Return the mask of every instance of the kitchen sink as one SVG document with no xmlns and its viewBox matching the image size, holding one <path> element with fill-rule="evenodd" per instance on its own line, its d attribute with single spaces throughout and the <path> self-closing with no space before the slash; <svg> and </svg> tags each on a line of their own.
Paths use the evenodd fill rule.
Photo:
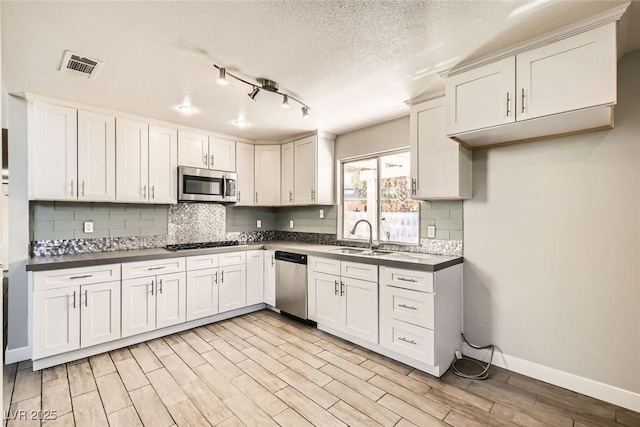
<svg viewBox="0 0 640 427">
<path fill-rule="evenodd" d="M 409 253 L 405 252 L 394 252 L 392 253 L 388 253 L 388 258 L 403 259 L 420 259 L 425 260 L 431 258 L 432 256 L 428 254 Z"/>
<path fill-rule="evenodd" d="M 365 250 L 367 251 L 362 251 L 358 254 L 360 255 L 367 256 L 384 256 L 392 254 L 393 253 L 389 251 L 373 250 Z"/>
<path fill-rule="evenodd" d="M 335 249 L 329 250 L 329 252 L 344 254 L 361 254 L 366 251 L 361 249 L 345 248 L 339 248 Z"/>
</svg>

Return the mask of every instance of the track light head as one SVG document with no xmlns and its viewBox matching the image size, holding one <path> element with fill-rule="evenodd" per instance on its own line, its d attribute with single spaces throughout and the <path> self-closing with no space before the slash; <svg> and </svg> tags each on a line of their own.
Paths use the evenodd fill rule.
<svg viewBox="0 0 640 427">
<path fill-rule="evenodd" d="M 260 90 L 258 87 L 254 87 L 253 90 L 247 95 L 251 98 L 250 99 L 255 101 L 255 97 L 256 97 Z"/>
<path fill-rule="evenodd" d="M 220 68 L 219 71 L 219 76 L 217 80 L 218 83 L 222 85 L 228 85 L 228 82 L 226 78 L 226 69 L 224 68 Z"/>
<path fill-rule="evenodd" d="M 304 120 L 310 116 L 310 111 L 309 107 L 304 106 L 300 109 L 302 110 L 302 116 Z"/>
<path fill-rule="evenodd" d="M 290 108 L 289 99 L 288 95 L 284 94 L 283 96 L 283 100 L 282 105 L 281 103 L 282 108 Z"/>
</svg>

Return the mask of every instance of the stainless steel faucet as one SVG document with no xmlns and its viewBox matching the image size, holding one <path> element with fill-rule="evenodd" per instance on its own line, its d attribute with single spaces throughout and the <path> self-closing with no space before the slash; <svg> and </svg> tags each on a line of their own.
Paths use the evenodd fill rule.
<svg viewBox="0 0 640 427">
<path fill-rule="evenodd" d="M 369 227 L 369 232 L 370 230 L 369 237 L 369 250 L 373 250 L 373 243 L 372 236 L 373 232 L 372 225 L 369 221 L 365 219 L 362 219 L 357 221 L 350 232 L 351 235 L 355 234 L 356 229 L 359 224 L 363 222 L 367 224 Z"/>
</svg>

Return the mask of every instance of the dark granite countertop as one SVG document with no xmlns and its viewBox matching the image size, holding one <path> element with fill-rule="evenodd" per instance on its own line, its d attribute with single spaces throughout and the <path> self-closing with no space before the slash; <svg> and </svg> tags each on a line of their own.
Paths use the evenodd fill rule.
<svg viewBox="0 0 640 427">
<path fill-rule="evenodd" d="M 175 252 L 162 248 L 121 251 L 88 253 L 43 257 L 34 257 L 29 260 L 26 267 L 26 271 L 41 271 L 130 262 L 158 259 L 176 258 L 210 254 L 264 249 L 288 251 L 308 255 L 361 263 L 426 271 L 436 271 L 464 262 L 462 257 L 402 252 L 393 252 L 383 256 L 370 256 L 354 254 L 344 254 L 332 252 L 341 247 L 335 246 L 291 242 L 267 241 L 245 245 L 216 248 L 187 250 Z"/>
</svg>

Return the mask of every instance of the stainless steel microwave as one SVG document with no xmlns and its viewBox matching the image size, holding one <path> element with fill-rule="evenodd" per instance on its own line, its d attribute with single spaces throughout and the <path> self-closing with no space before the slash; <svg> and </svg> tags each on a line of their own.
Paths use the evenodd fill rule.
<svg viewBox="0 0 640 427">
<path fill-rule="evenodd" d="M 185 167 L 178 167 L 178 200 L 184 202 L 206 202 L 235 203 L 237 200 L 237 188 L 236 190 L 237 177 L 237 173 L 199 168 Z"/>
</svg>

